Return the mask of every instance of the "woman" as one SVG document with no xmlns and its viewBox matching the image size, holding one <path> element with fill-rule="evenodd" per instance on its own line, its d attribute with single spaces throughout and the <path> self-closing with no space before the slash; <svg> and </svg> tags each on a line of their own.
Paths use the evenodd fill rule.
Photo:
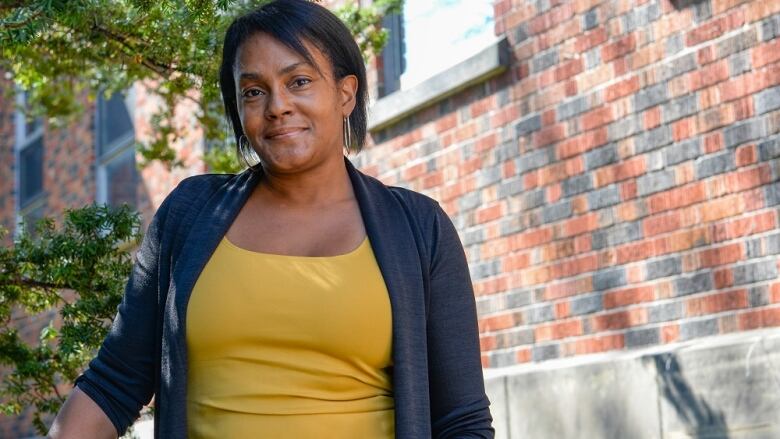
<svg viewBox="0 0 780 439">
<path fill-rule="evenodd" d="M 474 298 L 464 253 L 453 225 L 435 201 L 411 191 L 387 186 L 357 171 L 343 155 L 343 149 L 360 149 L 366 136 L 366 75 L 361 55 L 347 28 L 327 9 L 306 0 L 277 0 L 239 18 L 227 29 L 220 78 L 223 99 L 243 158 L 260 162 L 238 175 L 203 175 L 185 179 L 161 204 L 137 253 L 134 269 L 110 334 L 56 418 L 49 436 L 56 438 L 117 437 L 134 421 L 143 405 L 155 396 L 155 436 L 160 438 L 239 437 L 494 437 L 480 363 Z"/>
</svg>

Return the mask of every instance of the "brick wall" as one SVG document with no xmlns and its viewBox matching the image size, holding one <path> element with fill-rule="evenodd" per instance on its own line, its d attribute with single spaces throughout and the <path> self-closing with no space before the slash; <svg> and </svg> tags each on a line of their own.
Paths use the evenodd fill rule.
<svg viewBox="0 0 780 439">
<path fill-rule="evenodd" d="M 355 159 L 365 170 L 385 181 L 425 192 L 439 200 L 460 231 L 469 261 L 477 297 L 484 367 L 494 367 L 660 344 L 780 324 L 780 284 L 777 280 L 780 237 L 778 232 L 780 121 L 780 0 L 671 2 L 667 0 L 553 0 L 519 1 L 502 0 L 495 2 L 496 32 L 508 37 L 513 53 L 511 68 L 506 73 L 430 107 L 372 136 L 376 143 Z"/>
</svg>

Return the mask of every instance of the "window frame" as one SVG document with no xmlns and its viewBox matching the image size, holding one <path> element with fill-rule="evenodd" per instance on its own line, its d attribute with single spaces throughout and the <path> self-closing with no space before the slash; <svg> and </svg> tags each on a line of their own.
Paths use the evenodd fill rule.
<svg viewBox="0 0 780 439">
<path fill-rule="evenodd" d="M 26 93 L 18 86 L 15 91 L 15 99 L 16 109 L 14 113 L 14 156 L 13 160 L 15 164 L 13 172 L 15 223 L 14 237 L 18 239 L 24 230 L 23 221 L 26 216 L 45 208 L 46 200 L 45 175 L 44 176 L 45 148 L 44 124 L 42 118 L 32 132 L 27 133 L 28 123 L 25 111 L 27 106 L 26 99 Z M 22 164 L 21 160 L 23 152 L 39 140 L 41 143 L 40 176 L 41 174 L 40 190 L 25 200 L 22 200 Z M 35 224 L 26 224 L 27 228 Z"/>
<path fill-rule="evenodd" d="M 103 113 L 106 101 L 101 90 L 96 101 L 93 121 L 94 125 L 93 133 L 94 137 L 95 167 L 96 172 L 95 179 L 96 192 L 95 197 L 96 202 L 100 204 L 109 204 L 109 193 L 108 166 L 120 160 L 125 160 L 128 156 L 132 156 L 135 179 L 135 198 L 131 207 L 136 209 L 138 205 L 137 185 L 141 177 L 135 167 L 135 141 L 136 137 L 134 116 L 135 112 L 135 87 L 131 86 L 125 93 L 124 100 L 131 123 L 131 130 L 110 142 L 103 144 L 104 132 L 104 117 Z"/>
</svg>

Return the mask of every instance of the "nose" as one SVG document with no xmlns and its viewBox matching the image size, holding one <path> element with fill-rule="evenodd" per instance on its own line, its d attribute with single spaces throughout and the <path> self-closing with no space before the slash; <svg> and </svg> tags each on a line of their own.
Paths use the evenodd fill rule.
<svg viewBox="0 0 780 439">
<path fill-rule="evenodd" d="M 271 96 L 267 99 L 267 103 L 265 111 L 265 117 L 270 120 L 274 120 L 286 115 L 292 114 L 292 107 L 290 97 L 286 88 L 282 87 L 271 92 Z"/>
</svg>

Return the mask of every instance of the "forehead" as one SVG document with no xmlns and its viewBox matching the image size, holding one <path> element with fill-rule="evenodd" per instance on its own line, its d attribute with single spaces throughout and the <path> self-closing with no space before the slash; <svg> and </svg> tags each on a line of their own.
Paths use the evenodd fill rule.
<svg viewBox="0 0 780 439">
<path fill-rule="evenodd" d="M 258 33 L 249 37 L 239 46 L 234 67 L 234 74 L 239 75 L 243 72 L 252 72 L 266 74 L 273 74 L 293 64 L 300 63 L 310 63 L 305 57 L 279 40 L 265 33 Z M 300 40 L 309 53 L 315 64 L 311 67 L 319 70 L 326 77 L 330 76 L 330 64 L 324 54 L 315 46 L 304 39 Z"/>
</svg>

